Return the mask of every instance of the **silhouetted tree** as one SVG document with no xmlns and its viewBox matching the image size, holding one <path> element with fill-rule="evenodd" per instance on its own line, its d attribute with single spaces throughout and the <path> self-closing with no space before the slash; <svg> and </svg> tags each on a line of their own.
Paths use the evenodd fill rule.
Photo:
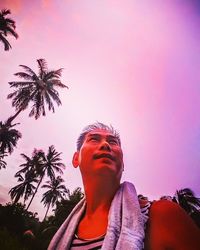
<svg viewBox="0 0 200 250">
<path fill-rule="evenodd" d="M 31 157 L 27 156 L 27 155 L 22 153 L 21 156 L 24 158 L 25 162 L 26 163 L 21 164 L 19 167 L 23 168 L 19 170 L 15 175 L 15 177 L 17 177 L 22 174 L 30 173 L 34 176 L 39 176 L 41 171 L 42 171 L 43 166 L 44 162 L 44 154 L 43 150 L 40 150 L 34 149 Z"/>
<path fill-rule="evenodd" d="M 64 200 L 62 200 L 56 203 L 55 215 L 54 224 L 52 225 L 57 226 L 58 229 L 60 226 L 68 216 L 77 203 L 82 199 L 84 195 L 82 192 L 80 187 L 79 187 L 74 190 L 74 191 L 69 193 L 68 196 L 68 198 Z"/>
<path fill-rule="evenodd" d="M 39 169 L 35 169 L 36 171 L 36 173 L 39 178 L 38 184 L 32 197 L 27 207 L 27 211 L 29 207 L 38 190 L 39 187 L 45 175 L 51 179 L 51 180 L 55 179 L 55 172 L 58 172 L 59 174 L 63 174 L 63 173 L 62 169 L 66 166 L 61 162 L 60 154 L 61 156 L 61 153 L 58 153 L 55 149 L 53 145 L 51 146 L 50 146 L 46 156 L 44 152 L 41 154 L 42 160 Z"/>
<path fill-rule="evenodd" d="M 31 171 L 26 173 L 25 172 L 24 178 L 20 173 L 18 176 L 18 182 L 22 182 L 11 189 L 9 192 L 10 196 L 14 203 L 16 203 L 19 201 L 20 197 L 23 197 L 24 195 L 24 205 L 26 201 L 32 194 L 33 196 L 34 190 L 37 188 L 32 184 L 38 182 L 38 179 L 33 175 Z"/>
<path fill-rule="evenodd" d="M 15 25 L 15 21 L 11 19 L 6 17 L 7 15 L 11 14 L 11 11 L 7 9 L 4 9 L 0 11 L 0 40 L 3 44 L 4 46 L 4 50 L 8 51 L 8 50 L 12 48 L 10 44 L 7 39 L 7 36 L 10 35 L 14 36 L 17 40 L 18 36 L 18 35 L 15 30 L 16 26 Z"/>
<path fill-rule="evenodd" d="M 20 132 L 12 127 L 18 124 L 15 124 L 11 125 L 11 123 L 7 121 L 5 123 L 1 122 L 0 123 L 0 152 L 3 156 L 6 152 L 7 153 L 11 154 L 16 146 L 18 141 L 22 136 Z"/>
<path fill-rule="evenodd" d="M 70 201 L 76 203 L 78 203 L 84 196 L 83 192 L 82 192 L 80 187 L 75 188 L 72 192 L 69 192 L 68 199 Z"/>
<path fill-rule="evenodd" d="M 34 229 L 38 226 L 34 224 L 36 223 L 34 222 L 38 222 L 38 218 L 36 218 L 34 214 L 25 210 L 25 206 L 20 203 L 15 203 L 11 204 L 9 203 L 4 206 L 0 204 L 0 229 L 6 228 L 8 231 L 16 234 L 22 236 L 24 231 L 28 229 Z"/>
<path fill-rule="evenodd" d="M 39 220 L 36 216 L 36 214 L 25 210 L 25 206 L 20 203 L 15 203 L 11 204 L 9 203 L 4 206 L 0 204 L 0 249 L 11 250 L 11 249 L 16 250 L 21 249 L 28 250 L 41 249 L 35 247 L 34 242 L 30 239 L 29 235 L 27 235 L 28 232 L 32 232 L 32 235 L 36 234 L 38 231 L 40 225 Z"/>
<path fill-rule="evenodd" d="M 15 107 L 16 111 L 15 115 L 8 119 L 10 123 L 19 115 L 19 113 L 26 109 L 31 102 L 32 106 L 29 115 L 30 117 L 34 116 L 37 120 L 41 115 L 46 116 L 45 105 L 48 105 L 48 109 L 54 111 L 54 106 L 53 102 L 57 102 L 57 105 L 61 105 L 61 100 L 60 100 L 58 91 L 54 88 L 60 87 L 61 88 L 69 88 L 60 81 L 61 74 L 63 69 L 61 68 L 57 70 L 53 70 L 49 71 L 45 59 L 37 59 L 39 70 L 38 76 L 30 67 L 24 65 L 20 65 L 25 72 L 20 72 L 13 74 L 16 76 L 25 80 L 26 81 L 17 81 L 9 82 L 10 86 L 16 90 L 13 93 L 9 94 L 7 98 L 12 99 L 12 106 Z"/>
<path fill-rule="evenodd" d="M 58 176 L 57 178 L 54 178 L 49 181 L 47 181 L 45 185 L 42 186 L 42 188 L 45 188 L 50 189 L 44 193 L 42 198 L 42 202 L 43 202 L 46 207 L 47 205 L 47 210 L 45 214 L 44 219 L 44 221 L 48 213 L 50 206 L 52 206 L 53 208 L 57 201 L 64 199 L 64 198 L 69 191 L 63 184 L 64 180 L 60 177 L 62 176 Z"/>
</svg>

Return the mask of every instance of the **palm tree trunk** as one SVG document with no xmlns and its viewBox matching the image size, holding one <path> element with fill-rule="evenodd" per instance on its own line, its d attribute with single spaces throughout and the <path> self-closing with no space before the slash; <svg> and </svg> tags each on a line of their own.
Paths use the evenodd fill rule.
<svg viewBox="0 0 200 250">
<path fill-rule="evenodd" d="M 11 124 L 12 121 L 24 110 L 26 109 L 22 108 L 18 110 L 14 115 L 9 118 L 7 122 Z M 29 102 L 31 100 L 34 95 L 34 92 L 29 98 Z"/>
<path fill-rule="evenodd" d="M 35 196 L 42 181 L 44 176 L 45 172 L 44 172 L 40 179 L 40 181 L 39 181 L 34 193 L 33 194 L 31 199 L 26 209 L 26 212 L 28 210 Z"/>
<path fill-rule="evenodd" d="M 48 213 L 51 203 L 49 203 L 44 217 L 43 222 L 46 218 Z"/>
<path fill-rule="evenodd" d="M 14 119 L 22 112 L 20 111 L 23 111 L 22 107 L 21 109 L 17 111 L 14 115 L 9 118 L 7 122 L 9 124 L 11 124 Z"/>
</svg>

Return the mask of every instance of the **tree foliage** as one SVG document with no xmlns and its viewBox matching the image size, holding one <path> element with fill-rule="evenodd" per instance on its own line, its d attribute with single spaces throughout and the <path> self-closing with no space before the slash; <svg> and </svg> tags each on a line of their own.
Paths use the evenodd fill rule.
<svg viewBox="0 0 200 250">
<path fill-rule="evenodd" d="M 11 154 L 12 153 L 14 149 L 17 145 L 18 140 L 22 137 L 21 133 L 17 130 L 12 128 L 18 124 L 15 124 L 11 125 L 11 123 L 7 121 L 5 123 L 1 122 L 0 123 L 0 151 L 1 155 L 5 155 L 3 154 L 7 153 Z"/>
<path fill-rule="evenodd" d="M 21 197 L 24 197 L 24 203 L 31 196 L 29 203 L 26 209 L 28 210 L 40 186 L 45 175 L 52 181 L 55 180 L 56 173 L 62 174 L 65 166 L 62 162 L 60 157 L 61 153 L 58 153 L 52 144 L 48 149 L 47 155 L 43 150 L 34 150 L 32 156 L 30 157 L 24 154 L 20 154 L 26 162 L 20 165 L 21 168 L 15 175 L 18 179 L 19 184 L 12 188 L 9 192 L 14 203 L 18 202 Z"/>
<path fill-rule="evenodd" d="M 48 189 L 43 195 L 42 199 L 41 201 L 45 204 L 43 205 L 47 206 L 47 210 L 44 219 L 45 219 L 49 210 L 50 206 L 54 207 L 54 206 L 59 200 L 63 200 L 67 193 L 69 193 L 69 190 L 63 184 L 64 180 L 61 177 L 61 176 L 56 177 L 58 178 L 54 178 L 49 181 L 45 182 L 47 183 L 41 187 L 44 188 Z"/>
<path fill-rule="evenodd" d="M 7 51 L 12 48 L 10 44 L 7 39 L 8 34 L 9 35 L 14 36 L 17 40 L 18 36 L 18 35 L 15 30 L 16 29 L 15 22 L 13 19 L 6 17 L 7 15 L 11 14 L 11 11 L 7 9 L 4 9 L 0 11 L 0 40 L 3 44 L 4 46 L 4 50 Z"/>
<path fill-rule="evenodd" d="M 68 197 L 67 199 L 62 200 L 58 202 L 57 202 L 55 211 L 54 224 L 52 224 L 58 227 L 61 225 L 68 216 L 72 210 L 76 205 L 83 197 L 84 195 L 82 192 L 80 187 L 77 187 L 73 192 L 69 192 Z"/>
<path fill-rule="evenodd" d="M 12 105 L 16 110 L 16 114 L 8 120 L 11 122 L 19 113 L 27 108 L 30 103 L 32 106 L 29 115 L 35 117 L 37 120 L 41 115 L 44 116 L 46 115 L 46 105 L 50 111 L 55 111 L 54 106 L 54 102 L 61 106 L 61 102 L 58 91 L 57 92 L 56 88 L 69 88 L 62 83 L 60 79 L 63 69 L 61 68 L 57 70 L 48 70 L 47 63 L 45 59 L 39 59 L 37 60 L 39 71 L 37 75 L 29 66 L 23 65 L 19 65 L 24 71 L 16 72 L 14 75 L 24 80 L 25 81 L 17 81 L 9 82 L 11 88 L 15 88 L 14 92 L 10 93 L 7 98 L 12 99 Z"/>
<path fill-rule="evenodd" d="M 18 176 L 18 181 L 22 182 L 21 183 L 10 189 L 9 193 L 14 203 L 16 203 L 18 202 L 20 198 L 24 196 L 24 205 L 26 201 L 32 194 L 33 196 L 34 190 L 37 188 L 32 184 L 38 182 L 38 180 L 31 172 L 27 172 L 26 174 L 25 172 L 24 178 L 20 173 Z"/>
</svg>

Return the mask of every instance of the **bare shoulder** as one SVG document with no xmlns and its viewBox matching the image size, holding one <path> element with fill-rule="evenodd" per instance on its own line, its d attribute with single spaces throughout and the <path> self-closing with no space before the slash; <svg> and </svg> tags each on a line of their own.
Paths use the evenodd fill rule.
<svg viewBox="0 0 200 250">
<path fill-rule="evenodd" d="M 171 220 L 173 216 L 177 216 L 177 215 L 181 216 L 185 216 L 186 214 L 186 213 L 177 203 L 166 200 L 160 200 L 152 203 L 150 210 L 150 217 L 156 217 L 156 219 L 169 219 Z"/>
<path fill-rule="evenodd" d="M 149 221 L 147 227 L 145 241 L 145 249 L 150 249 L 163 250 L 167 248 L 171 249 L 182 250 L 200 250 L 200 232 L 199 228 L 195 225 L 193 221 L 179 205 L 173 202 L 166 200 L 161 200 L 152 203 L 149 214 Z"/>
</svg>

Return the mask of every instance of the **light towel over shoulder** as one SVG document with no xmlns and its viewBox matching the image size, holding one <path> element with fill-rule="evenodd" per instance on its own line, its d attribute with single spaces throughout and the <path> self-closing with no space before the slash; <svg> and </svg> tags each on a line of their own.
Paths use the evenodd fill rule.
<svg viewBox="0 0 200 250">
<path fill-rule="evenodd" d="M 138 200 L 137 194 L 133 183 L 125 182 L 121 184 L 119 189 L 115 195 L 111 204 L 108 220 L 108 225 L 106 234 L 102 246 L 102 250 L 143 250 L 143 243 L 145 235 L 144 226 L 148 218 L 146 215 L 142 214 Z M 82 199 L 76 206 L 71 213 L 58 230 L 51 241 L 48 250 L 66 250 L 70 249 L 70 245 L 81 217 L 84 212 L 86 205 L 85 199 Z"/>
</svg>

